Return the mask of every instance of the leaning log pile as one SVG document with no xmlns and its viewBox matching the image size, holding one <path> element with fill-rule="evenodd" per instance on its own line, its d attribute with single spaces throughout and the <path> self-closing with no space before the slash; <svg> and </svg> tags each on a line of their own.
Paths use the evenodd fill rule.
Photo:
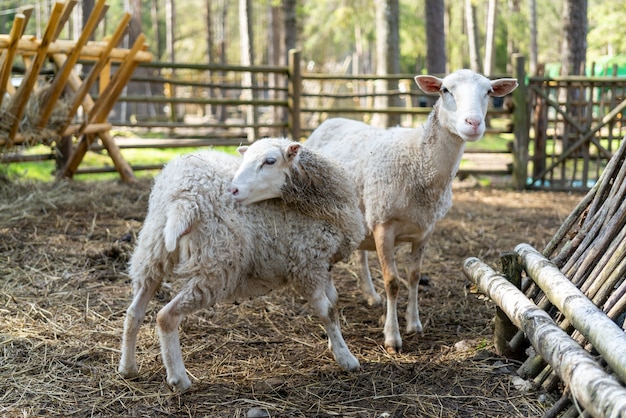
<svg viewBox="0 0 626 418">
<path fill-rule="evenodd" d="M 521 357 L 524 361 L 518 371 L 520 376 L 533 382 L 535 388 L 550 392 L 561 391 L 562 397 L 546 413 L 543 417 L 590 415 L 596 417 L 614 416 L 626 418 L 626 333 L 626 279 L 626 146 L 624 141 L 608 164 L 598 182 L 579 203 L 541 253 L 527 244 L 521 244 L 503 258 L 503 273 L 497 272 L 473 256 L 464 261 L 464 272 L 469 279 L 498 305 L 498 312 L 506 314 L 505 321 L 496 319 L 494 335 L 496 349 L 501 354 Z M 506 316 L 514 330 L 507 329 Z M 532 346 L 525 350 L 528 341 Z"/>
</svg>

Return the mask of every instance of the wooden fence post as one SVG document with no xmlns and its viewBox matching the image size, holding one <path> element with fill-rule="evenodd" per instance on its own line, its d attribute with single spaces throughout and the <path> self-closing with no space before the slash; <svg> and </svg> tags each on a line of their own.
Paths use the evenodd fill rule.
<svg viewBox="0 0 626 418">
<path fill-rule="evenodd" d="M 288 93 L 288 111 L 289 113 L 288 128 L 294 141 L 299 141 L 301 136 L 301 129 L 300 112 L 301 107 L 300 103 L 302 92 L 302 76 L 300 63 L 301 59 L 301 52 L 297 50 L 293 49 L 289 51 L 289 62 Z"/>
<path fill-rule="evenodd" d="M 513 185 L 516 189 L 521 190 L 525 188 L 527 179 L 528 148 L 529 142 L 529 124 L 527 98 L 528 93 L 526 84 L 525 59 L 522 54 L 514 54 L 513 56 L 515 77 L 517 78 L 519 86 L 513 93 L 514 111 L 513 115 L 514 127 L 514 140 L 512 181 Z"/>
<path fill-rule="evenodd" d="M 518 333 L 518 328 L 511 321 L 503 310 L 497 306 L 494 324 L 494 345 L 497 354 L 503 356 L 510 358 L 515 358 L 520 359 L 523 355 L 523 349 L 520 347 L 512 347 L 510 344 L 511 339 Z M 503 275 L 518 289 L 521 289 L 521 276 L 523 268 L 519 255 L 515 252 L 502 253 L 500 257 Z"/>
</svg>

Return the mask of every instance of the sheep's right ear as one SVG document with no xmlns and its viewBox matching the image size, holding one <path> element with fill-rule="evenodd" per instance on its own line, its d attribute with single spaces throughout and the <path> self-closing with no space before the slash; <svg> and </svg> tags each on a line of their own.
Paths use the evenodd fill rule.
<svg viewBox="0 0 626 418">
<path fill-rule="evenodd" d="M 288 145 L 286 151 L 286 156 L 288 160 L 292 160 L 298 154 L 300 150 L 302 145 L 299 143 L 294 142 Z"/>
<path fill-rule="evenodd" d="M 429 94 L 437 94 L 440 92 L 443 80 L 437 77 L 429 75 L 417 75 L 414 79 L 418 86 L 424 93 Z"/>
<path fill-rule="evenodd" d="M 249 146 L 239 146 L 237 149 L 238 153 L 241 155 L 242 155 L 248 150 Z"/>
</svg>

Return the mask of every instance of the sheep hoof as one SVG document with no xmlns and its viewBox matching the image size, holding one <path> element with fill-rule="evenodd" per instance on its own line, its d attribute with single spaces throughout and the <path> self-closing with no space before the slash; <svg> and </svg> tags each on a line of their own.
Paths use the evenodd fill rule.
<svg viewBox="0 0 626 418">
<path fill-rule="evenodd" d="M 135 367 L 127 367 L 120 365 L 118 368 L 118 372 L 123 378 L 130 379 L 137 377 L 139 374 L 138 369 Z"/>
<path fill-rule="evenodd" d="M 366 298 L 366 299 L 368 306 L 373 307 L 378 307 L 382 305 L 382 299 L 380 295 L 376 294 L 375 295 L 371 295 Z"/>
<path fill-rule="evenodd" d="M 357 358 L 353 356 L 348 357 L 350 358 L 345 358 L 340 361 L 338 361 L 338 363 L 342 370 L 349 372 L 356 372 L 360 370 L 360 364 Z"/>
<path fill-rule="evenodd" d="M 421 323 L 422 322 L 417 321 L 419 322 L 413 324 L 407 323 L 407 333 L 410 334 L 414 334 L 412 333 L 418 334 L 422 334 L 423 332 L 423 327 Z"/>
<path fill-rule="evenodd" d="M 167 378 L 167 382 L 171 389 L 175 392 L 183 392 L 191 387 L 191 382 L 187 376 L 182 377 L 184 378 L 171 378 L 173 379 Z"/>
<path fill-rule="evenodd" d="M 385 348 L 388 354 L 393 354 L 391 355 L 400 354 L 402 351 L 401 344 L 399 345 L 394 346 L 388 345 L 386 345 Z"/>
</svg>

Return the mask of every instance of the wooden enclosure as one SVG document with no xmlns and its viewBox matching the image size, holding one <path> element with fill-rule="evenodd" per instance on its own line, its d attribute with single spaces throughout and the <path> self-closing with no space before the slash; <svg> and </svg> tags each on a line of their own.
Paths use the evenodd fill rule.
<svg viewBox="0 0 626 418">
<path fill-rule="evenodd" d="M 59 171 L 59 176 L 72 178 L 93 140 L 98 138 L 107 150 L 117 170 L 126 182 L 135 178 L 132 169 L 124 159 L 109 132 L 111 127 L 106 118 L 139 62 L 151 61 L 151 55 L 146 51 L 145 36 L 139 34 L 131 49 L 116 48 L 125 34 L 130 18 L 129 14 L 124 15 L 112 36 L 101 42 L 89 41 L 108 8 L 104 0 L 95 1 L 93 13 L 89 17 L 78 40 L 74 41 L 58 39 L 60 34 L 77 2 L 76 0 L 54 3 L 48 23 L 41 39 L 25 34 L 24 29 L 33 11 L 33 7 L 25 7 L 15 16 L 10 35 L 0 35 L 0 51 L 2 59 L 0 66 L 0 102 L 2 113 L 0 120 L 0 145 L 5 151 L 19 145 L 29 146 L 42 144 L 54 146 L 64 164 Z M 110 72 L 112 62 L 120 63 L 115 73 Z M 98 90 L 97 100 L 92 98 L 92 87 Z"/>
<path fill-rule="evenodd" d="M 417 88 L 410 73 L 384 76 L 351 74 L 349 60 L 330 70 L 332 74 L 306 68 L 299 51 L 291 51 L 288 65 L 284 67 L 178 63 L 153 63 L 140 35 L 130 49 L 117 48 L 131 17 L 125 15 L 111 38 L 98 42 L 87 40 L 106 11 L 105 2 L 99 1 L 80 38 L 75 41 L 57 39 L 76 0 L 56 4 L 47 29 L 41 40 L 22 34 L 31 9 L 25 8 L 24 13 L 17 16 L 10 34 L 1 36 L 0 98 L 4 115 L 0 120 L 0 146 L 4 150 L 0 162 L 57 159 L 59 177 L 72 177 L 76 174 L 118 171 L 124 181 L 134 180 L 134 170 L 160 169 L 161 163 L 139 165 L 125 160 L 121 150 L 128 148 L 163 148 L 237 145 L 265 136 L 285 136 L 302 140 L 326 118 L 340 116 L 371 122 L 380 115 L 395 115 L 398 119 L 392 123 L 413 127 L 423 122 L 431 110 L 432 100 Z M 480 163 L 470 168 L 461 167 L 459 175 L 510 175 L 515 188 L 536 188 L 566 190 L 586 190 L 593 186 L 626 133 L 622 125 L 626 105 L 623 100 L 626 79 L 618 77 L 526 77 L 524 56 L 516 55 L 513 59 L 514 75 L 521 83 L 511 96 L 493 101 L 488 111 L 488 134 L 510 134 L 498 151 L 476 149 L 466 150 L 467 160 L 480 158 Z M 87 150 L 108 152 L 114 164 L 101 167 L 79 167 Z M 36 144 L 50 145 L 50 152 L 36 155 L 22 153 L 21 145 L 30 146 Z M 112 138 L 111 127 L 130 130 L 134 138 Z M 396 106 L 382 106 L 375 102 L 379 97 L 398 98 Z M 243 78 L 252 78 L 252 85 L 244 87 Z"/>
<path fill-rule="evenodd" d="M 582 410 L 594 417 L 614 416 L 621 417 L 626 416 L 626 336 L 626 280 L 626 187 L 626 144 L 622 141 L 597 182 L 568 217 L 543 251 L 538 251 L 526 244 L 516 246 L 508 264 L 516 264 L 517 268 L 503 268 L 500 273 L 473 257 L 466 260 L 464 266 L 465 274 L 477 285 L 480 290 L 491 298 L 514 324 L 512 332 L 502 320 L 497 320 L 494 335 L 496 347 L 500 347 L 500 354 L 517 357 L 525 360 L 516 373 L 534 386 L 550 392 L 560 388 L 563 396 L 544 417 L 577 416 Z M 526 340 L 532 342 L 532 350 L 526 350 Z"/>
</svg>

